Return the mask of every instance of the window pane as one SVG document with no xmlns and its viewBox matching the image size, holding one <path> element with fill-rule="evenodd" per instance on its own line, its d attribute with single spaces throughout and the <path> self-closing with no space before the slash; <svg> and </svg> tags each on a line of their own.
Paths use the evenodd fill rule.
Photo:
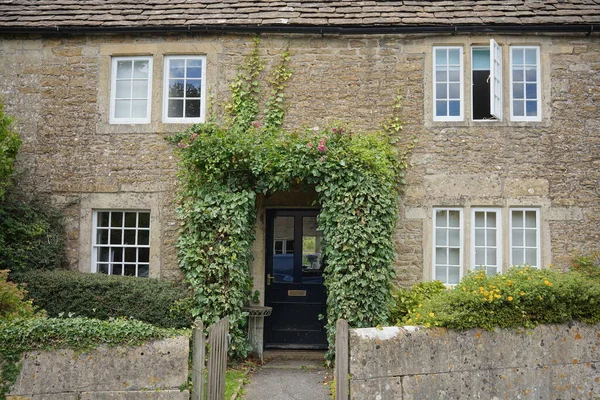
<svg viewBox="0 0 600 400">
<path fill-rule="evenodd" d="M 524 245 L 523 238 L 523 230 L 521 229 L 513 229 L 512 236 L 512 245 L 515 246 L 522 246 Z"/>
<path fill-rule="evenodd" d="M 188 118 L 195 118 L 200 117 L 200 100 L 186 100 L 185 105 L 185 117 Z"/>
<path fill-rule="evenodd" d="M 512 214 L 512 226 L 515 227 L 523 227 L 523 213 L 520 211 L 513 211 Z"/>
<path fill-rule="evenodd" d="M 495 228 L 496 226 L 496 212 L 487 212 L 487 227 L 491 228 Z"/>
<path fill-rule="evenodd" d="M 139 248 L 138 251 L 138 262 L 143 262 L 148 263 L 149 261 L 149 248 Z"/>
<path fill-rule="evenodd" d="M 132 118 L 145 118 L 147 115 L 147 100 L 132 100 Z"/>
<path fill-rule="evenodd" d="M 487 275 L 492 276 L 497 274 L 497 268 L 495 267 L 487 267 L 486 272 Z"/>
<path fill-rule="evenodd" d="M 103 261 L 107 262 L 110 261 L 109 258 L 109 248 L 107 247 L 102 247 L 98 249 L 98 257 L 97 261 Z"/>
<path fill-rule="evenodd" d="M 149 228 L 150 226 L 150 213 L 146 212 L 140 212 L 139 215 L 139 223 L 138 227 L 143 228 Z"/>
<path fill-rule="evenodd" d="M 537 85 L 535 84 L 525 84 L 526 88 L 525 90 L 527 99 L 536 99 L 537 95 Z"/>
<path fill-rule="evenodd" d="M 529 116 L 536 116 L 537 114 L 537 101 L 527 101 L 526 104 L 526 115 Z"/>
<path fill-rule="evenodd" d="M 122 275 L 123 271 L 122 264 L 113 264 L 112 267 L 112 274 L 115 275 Z"/>
<path fill-rule="evenodd" d="M 449 115 L 452 116 L 459 116 L 460 114 L 460 102 L 458 101 L 450 101 L 449 104 Z"/>
<path fill-rule="evenodd" d="M 447 102 L 445 101 L 436 101 L 436 115 L 439 116 L 447 116 Z"/>
<path fill-rule="evenodd" d="M 449 60 L 448 64 L 452 64 L 456 65 L 460 64 L 460 55 L 461 51 L 458 49 L 450 49 L 449 51 L 448 49 Z"/>
<path fill-rule="evenodd" d="M 131 81 L 127 80 L 120 80 L 116 82 L 116 91 L 115 98 L 130 98 L 131 96 Z"/>
<path fill-rule="evenodd" d="M 525 63 L 528 64 L 536 64 L 537 62 L 537 55 L 536 57 L 537 50 L 535 49 L 525 49 Z"/>
<path fill-rule="evenodd" d="M 168 117 L 179 118 L 183 117 L 183 100 L 169 100 L 168 115 Z"/>
<path fill-rule="evenodd" d="M 110 244 L 115 244 L 119 245 L 122 244 L 122 230 L 118 229 L 111 229 L 110 236 Z"/>
<path fill-rule="evenodd" d="M 440 84 L 436 84 L 436 99 L 446 99 L 448 95 L 447 86 L 447 84 L 446 83 L 442 83 Z"/>
<path fill-rule="evenodd" d="M 136 227 L 137 213 L 133 212 L 126 212 L 125 215 L 125 227 Z"/>
<path fill-rule="evenodd" d="M 147 265 L 139 265 L 138 268 L 138 276 L 141 277 L 148 277 L 149 275 L 149 266 Z"/>
<path fill-rule="evenodd" d="M 447 253 L 446 248 L 436 248 L 436 264 L 447 264 Z"/>
<path fill-rule="evenodd" d="M 443 266 L 436 266 L 435 275 L 435 279 L 438 280 L 439 280 L 445 283 L 447 282 L 447 267 Z"/>
<path fill-rule="evenodd" d="M 448 85 L 449 87 L 448 99 L 460 99 L 460 84 L 456 83 L 452 83 Z"/>
<path fill-rule="evenodd" d="M 525 226 L 529 228 L 535 228 L 536 226 L 536 211 L 526 211 L 525 214 Z"/>
<path fill-rule="evenodd" d="M 487 246 L 496 246 L 496 236 L 497 234 L 495 229 L 488 229 L 487 232 L 487 243 L 486 241 Z"/>
<path fill-rule="evenodd" d="M 520 265 L 524 264 L 524 256 L 523 249 L 519 248 L 513 248 L 512 255 L 513 259 L 512 260 L 512 265 Z"/>
<path fill-rule="evenodd" d="M 172 59 L 170 60 L 169 71 L 169 77 L 174 78 L 184 78 L 185 74 L 185 60 L 181 59 Z"/>
<path fill-rule="evenodd" d="M 448 78 L 448 75 L 446 69 L 442 67 L 437 67 L 436 70 L 436 81 L 439 82 L 446 82 Z"/>
<path fill-rule="evenodd" d="M 513 64 L 523 64 L 523 49 L 512 49 L 512 60 Z"/>
<path fill-rule="evenodd" d="M 176 80 L 173 79 L 169 80 L 169 97 L 174 97 L 183 98 L 184 96 L 184 80 Z"/>
<path fill-rule="evenodd" d="M 191 59 L 187 61 L 187 78 L 201 78 L 202 76 L 202 60 L 199 60 Z"/>
<path fill-rule="evenodd" d="M 96 239 L 96 243 L 99 244 L 108 244 L 108 229 L 98 229 L 97 232 Z"/>
<path fill-rule="evenodd" d="M 513 81 L 516 82 L 523 82 L 524 80 L 524 74 L 522 69 L 518 68 L 514 68 L 513 71 Z"/>
<path fill-rule="evenodd" d="M 537 68 L 527 68 L 526 71 L 526 81 L 529 82 L 536 82 L 537 80 Z M 522 76 L 522 71 L 521 74 Z"/>
<path fill-rule="evenodd" d="M 475 229 L 475 246 L 485 246 L 485 230 L 483 229 Z"/>
<path fill-rule="evenodd" d="M 536 230 L 534 229 L 526 229 L 525 232 L 525 246 L 530 247 L 536 247 L 537 245 L 537 239 Z"/>
<path fill-rule="evenodd" d="M 110 252 L 111 252 L 110 259 L 111 262 L 122 262 L 123 260 L 123 248 L 119 247 L 115 248 L 116 247 L 111 247 Z"/>
<path fill-rule="evenodd" d="M 133 79 L 134 78 L 148 78 L 149 68 L 149 61 L 147 60 L 136 60 L 138 61 L 134 61 Z"/>
<path fill-rule="evenodd" d="M 517 99 L 521 99 L 524 98 L 524 85 L 519 83 L 514 83 L 513 86 L 513 98 Z"/>
<path fill-rule="evenodd" d="M 145 230 L 141 230 L 139 231 L 138 232 L 138 245 L 148 245 L 149 243 L 149 231 Z"/>
<path fill-rule="evenodd" d="M 125 248 L 125 262 L 130 262 L 135 263 L 136 261 L 137 249 L 135 248 Z"/>
<path fill-rule="evenodd" d="M 475 212 L 475 226 L 478 227 L 484 227 L 485 225 L 485 213 L 483 212 Z"/>
<path fill-rule="evenodd" d="M 127 229 L 125 230 L 124 239 L 124 244 L 129 245 L 135 245 L 136 231 L 136 230 Z"/>
<path fill-rule="evenodd" d="M 115 103 L 115 117 L 118 118 L 130 118 L 131 114 L 131 100 L 116 100 Z"/>
<path fill-rule="evenodd" d="M 475 262 L 476 266 L 484 266 L 486 265 L 485 256 L 485 250 L 480 248 L 476 248 L 475 251 Z"/>
<path fill-rule="evenodd" d="M 447 50 L 445 49 L 436 49 L 436 65 L 442 65 L 447 64 Z"/>
<path fill-rule="evenodd" d="M 460 268 L 458 267 L 449 267 L 448 270 L 449 273 L 448 284 L 458 284 L 460 280 Z"/>
<path fill-rule="evenodd" d="M 110 213 L 108 212 L 98 212 L 98 218 L 97 216 L 98 226 L 101 227 L 108 227 L 109 225 L 109 221 Z"/>
<path fill-rule="evenodd" d="M 496 253 L 496 249 L 490 248 L 488 248 L 487 251 L 487 257 L 486 264 L 489 265 L 497 265 Z"/>
<path fill-rule="evenodd" d="M 526 249 L 526 256 L 525 263 L 526 263 L 531 266 L 537 266 L 537 249 Z"/>
<path fill-rule="evenodd" d="M 124 275 L 127 276 L 136 276 L 136 269 L 135 264 L 125 264 Z"/>
<path fill-rule="evenodd" d="M 190 80 L 186 81 L 186 97 L 190 97 L 197 98 L 201 97 L 201 81 L 199 80 Z"/>
<path fill-rule="evenodd" d="M 445 246 L 447 245 L 447 237 L 446 233 L 447 233 L 446 229 L 437 229 L 435 230 L 436 238 L 436 245 Z"/>
<path fill-rule="evenodd" d="M 460 227 L 460 212 L 458 211 L 449 211 L 449 226 L 452 227 Z"/>
<path fill-rule="evenodd" d="M 117 78 L 131 78 L 132 74 L 132 61 L 128 60 L 129 61 L 117 61 Z"/>
<path fill-rule="evenodd" d="M 97 265 L 98 269 L 98 272 L 106 274 L 108 274 L 108 265 L 106 264 L 99 264 Z"/>
<path fill-rule="evenodd" d="M 452 246 L 460 246 L 460 230 L 456 229 L 449 229 L 448 231 L 449 241 L 449 245 Z"/>
<path fill-rule="evenodd" d="M 454 266 L 460 265 L 460 251 L 461 250 L 452 248 L 448 250 L 449 252 L 449 260 L 448 264 L 451 265 L 456 265 Z"/>
<path fill-rule="evenodd" d="M 449 75 L 448 73 L 449 78 L 449 82 L 459 82 L 460 80 L 460 71 L 459 67 L 449 67 Z"/>
<path fill-rule="evenodd" d="M 472 55 L 473 59 L 472 64 L 472 69 L 477 70 L 490 70 L 490 53 L 489 49 L 473 49 Z"/>
<path fill-rule="evenodd" d="M 146 99 L 148 94 L 148 81 L 146 80 L 137 80 L 133 81 L 133 88 L 132 97 L 135 98 L 142 99 Z"/>
<path fill-rule="evenodd" d="M 515 116 L 524 116 L 525 114 L 525 110 L 524 101 L 515 100 L 513 103 L 513 112 Z"/>
<path fill-rule="evenodd" d="M 443 227 L 447 226 L 447 225 L 446 219 L 447 211 L 443 210 L 440 210 L 436 211 L 436 226 L 439 227 Z"/>
</svg>

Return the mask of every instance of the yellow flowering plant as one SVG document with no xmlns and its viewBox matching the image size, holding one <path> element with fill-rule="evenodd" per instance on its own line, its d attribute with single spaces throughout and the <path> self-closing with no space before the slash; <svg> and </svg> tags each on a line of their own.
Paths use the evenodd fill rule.
<svg viewBox="0 0 600 400">
<path fill-rule="evenodd" d="M 405 319 L 410 325 L 439 326 L 457 329 L 480 328 L 491 330 L 497 327 L 505 328 L 518 327 L 532 327 L 544 323 L 560 323 L 575 319 L 590 323 L 600 322 L 600 283 L 575 272 L 562 272 L 550 269 L 539 269 L 526 266 L 517 266 L 509 269 L 506 273 L 490 276 L 482 271 L 469 273 L 453 289 L 439 292 L 424 301 L 417 307 L 409 312 Z"/>
</svg>

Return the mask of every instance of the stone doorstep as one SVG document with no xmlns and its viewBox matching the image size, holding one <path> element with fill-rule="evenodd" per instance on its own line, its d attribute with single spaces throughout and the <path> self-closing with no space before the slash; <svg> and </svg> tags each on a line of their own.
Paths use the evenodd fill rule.
<svg viewBox="0 0 600 400">
<path fill-rule="evenodd" d="M 6 400 L 110 400 L 189 400 L 189 391 L 171 390 L 166 390 L 154 391 L 150 390 L 144 391 L 116 391 L 94 392 L 85 392 L 77 393 L 73 392 L 65 393 L 41 394 L 31 395 L 11 395 L 7 396 Z"/>
<path fill-rule="evenodd" d="M 265 363 L 277 360 L 294 360 L 313 361 L 324 362 L 325 358 L 325 351 L 317 350 L 264 350 L 263 356 Z"/>
</svg>

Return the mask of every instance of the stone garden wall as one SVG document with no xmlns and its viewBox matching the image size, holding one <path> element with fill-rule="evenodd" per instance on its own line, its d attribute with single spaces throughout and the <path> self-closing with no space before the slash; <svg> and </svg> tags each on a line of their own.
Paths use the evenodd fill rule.
<svg viewBox="0 0 600 400">
<path fill-rule="evenodd" d="M 432 399 L 598 399 L 600 395 L 600 325 L 592 326 L 576 323 L 565 325 L 549 325 L 519 332 L 514 330 L 498 330 L 491 332 L 476 329 L 461 332 L 444 329 L 421 329 L 414 327 L 398 327 L 350 329 L 350 399 L 401 400 Z"/>
<path fill-rule="evenodd" d="M 102 400 L 106 399 L 119 400 L 189 400 L 188 390 L 181 391 L 180 387 L 186 383 L 188 378 L 188 365 L 189 339 L 182 336 L 174 338 L 157 341 L 134 347 L 108 347 L 104 346 L 92 351 L 79 353 L 72 350 L 36 351 L 26 353 L 22 358 L 22 367 L 21 372 L 7 400 Z"/>
</svg>

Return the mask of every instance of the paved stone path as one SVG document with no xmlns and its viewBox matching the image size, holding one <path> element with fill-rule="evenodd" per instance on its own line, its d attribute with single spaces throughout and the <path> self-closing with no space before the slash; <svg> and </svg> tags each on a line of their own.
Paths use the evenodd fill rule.
<svg viewBox="0 0 600 400">
<path fill-rule="evenodd" d="M 242 399 L 249 400 L 331 400 L 328 386 L 324 385 L 324 379 L 330 380 L 332 371 L 323 367 L 320 362 L 305 360 L 275 360 L 267 363 L 252 374 L 249 379 L 250 383 L 245 386 Z"/>
</svg>

